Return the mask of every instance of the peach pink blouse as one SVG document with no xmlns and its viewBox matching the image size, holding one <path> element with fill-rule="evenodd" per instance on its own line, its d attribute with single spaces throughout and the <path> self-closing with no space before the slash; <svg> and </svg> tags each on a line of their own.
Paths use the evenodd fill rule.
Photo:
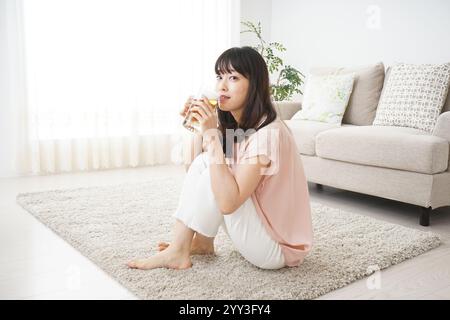
<svg viewBox="0 0 450 320">
<path fill-rule="evenodd" d="M 277 118 L 273 122 L 250 135 L 240 142 L 235 144 L 233 159 L 227 158 L 227 163 L 234 175 L 238 163 L 255 161 L 257 155 L 266 155 L 271 161 L 269 167 L 263 169 L 261 173 L 264 176 L 255 191 L 251 196 L 257 212 L 262 220 L 270 236 L 280 244 L 287 266 L 297 266 L 302 263 L 305 257 L 311 249 L 313 238 L 310 203 L 308 187 L 300 155 L 291 131 L 281 119 Z"/>
</svg>

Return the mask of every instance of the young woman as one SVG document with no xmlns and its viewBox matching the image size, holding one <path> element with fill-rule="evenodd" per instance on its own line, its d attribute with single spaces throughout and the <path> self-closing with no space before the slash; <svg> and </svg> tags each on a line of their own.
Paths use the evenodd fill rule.
<svg viewBox="0 0 450 320">
<path fill-rule="evenodd" d="M 221 225 L 234 245 L 244 258 L 259 268 L 276 269 L 288 266 L 298 266 L 312 247 L 312 230 L 308 187 L 299 153 L 290 130 L 278 117 L 271 102 L 268 71 L 264 60 L 258 52 L 249 47 L 236 47 L 227 50 L 220 55 L 215 65 L 217 80 L 216 89 L 220 95 L 217 115 L 207 99 L 193 101 L 194 117 L 199 121 L 206 151 L 196 157 L 188 170 L 174 217 L 176 218 L 172 243 L 159 243 L 159 253 L 149 258 L 130 261 L 127 265 L 132 268 L 147 269 L 163 267 L 183 270 L 192 266 L 190 254 L 214 254 L 214 239 Z"/>
</svg>

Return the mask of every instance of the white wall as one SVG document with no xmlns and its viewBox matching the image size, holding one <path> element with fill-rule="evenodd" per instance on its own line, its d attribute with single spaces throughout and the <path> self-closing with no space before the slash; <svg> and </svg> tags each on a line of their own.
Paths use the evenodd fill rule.
<svg viewBox="0 0 450 320">
<path fill-rule="evenodd" d="M 271 32 L 272 41 L 280 41 L 288 48 L 286 58 L 301 69 L 307 71 L 312 65 L 326 65 L 353 66 L 374 63 L 381 60 L 386 66 L 396 62 L 417 63 L 435 63 L 450 62 L 450 0 L 346 0 L 336 1 L 328 0 L 275 0 L 272 7 Z"/>
<path fill-rule="evenodd" d="M 241 0 L 241 21 L 249 20 L 255 23 L 261 22 L 262 32 L 262 36 L 264 40 L 269 41 L 271 36 L 272 0 Z M 245 45 L 256 46 L 257 42 L 254 34 L 247 33 L 243 33 L 241 36 L 241 46 Z"/>
<path fill-rule="evenodd" d="M 450 1 L 446 0 L 299 0 L 277 0 L 269 1 L 241 0 L 241 16 L 260 20 L 272 29 L 268 33 L 270 40 L 283 43 L 288 50 L 282 55 L 286 64 L 292 65 L 306 74 L 311 66 L 355 66 L 375 63 L 381 60 L 386 65 L 391 65 L 397 62 L 416 63 L 437 63 L 450 62 Z M 242 36 L 241 45 L 247 44 Z"/>
</svg>

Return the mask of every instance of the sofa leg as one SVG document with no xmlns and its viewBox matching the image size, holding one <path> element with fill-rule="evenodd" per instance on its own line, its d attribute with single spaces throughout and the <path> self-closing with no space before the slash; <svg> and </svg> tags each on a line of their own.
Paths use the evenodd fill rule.
<svg viewBox="0 0 450 320">
<path fill-rule="evenodd" d="M 422 207 L 421 210 L 420 221 L 420 225 L 425 226 L 429 226 L 430 224 L 430 214 L 432 210 L 431 207 Z"/>
<path fill-rule="evenodd" d="M 316 184 L 318 190 L 321 191 L 323 190 L 323 185 L 321 184 Z"/>
</svg>

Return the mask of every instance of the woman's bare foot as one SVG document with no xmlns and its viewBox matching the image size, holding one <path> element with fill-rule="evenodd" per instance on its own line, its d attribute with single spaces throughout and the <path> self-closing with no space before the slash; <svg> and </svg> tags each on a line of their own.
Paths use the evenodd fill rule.
<svg viewBox="0 0 450 320">
<path fill-rule="evenodd" d="M 166 250 L 162 251 L 151 257 L 146 259 L 139 259 L 133 260 L 127 263 L 127 266 L 131 268 L 141 269 L 145 270 L 165 267 L 163 268 L 178 269 L 184 269 L 191 268 L 192 264 L 188 253 L 173 248 L 169 248 Z"/>
<path fill-rule="evenodd" d="M 214 246 L 213 242 L 209 243 L 202 242 L 198 240 L 195 240 L 198 238 L 194 237 L 191 244 L 190 254 L 193 255 L 205 255 L 214 254 Z M 165 242 L 159 242 L 158 245 L 158 251 L 162 252 L 163 251 L 168 248 L 170 244 Z"/>
</svg>

